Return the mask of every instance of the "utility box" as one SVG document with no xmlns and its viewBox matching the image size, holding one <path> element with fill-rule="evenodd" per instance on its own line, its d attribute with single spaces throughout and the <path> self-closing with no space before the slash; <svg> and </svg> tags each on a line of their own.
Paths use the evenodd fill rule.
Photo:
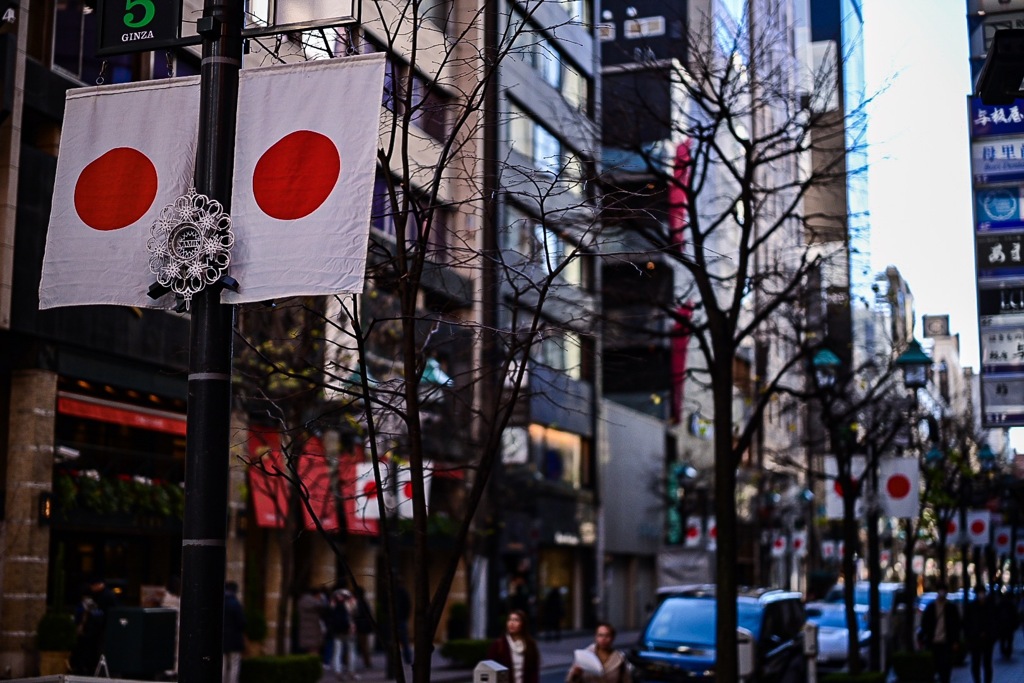
<svg viewBox="0 0 1024 683">
<path fill-rule="evenodd" d="M 491 660 L 484 660 L 477 664 L 473 673 L 473 683 L 511 683 L 510 672 L 507 668 L 495 661 Z"/>
<path fill-rule="evenodd" d="M 177 624 L 177 610 L 163 608 L 115 607 L 107 612 L 103 651 L 111 676 L 147 679 L 153 679 L 164 672 L 174 668 Z"/>
</svg>

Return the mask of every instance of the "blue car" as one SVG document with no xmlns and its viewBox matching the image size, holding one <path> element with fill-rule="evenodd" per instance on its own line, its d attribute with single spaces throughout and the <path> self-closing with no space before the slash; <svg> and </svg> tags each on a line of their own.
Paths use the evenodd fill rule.
<svg viewBox="0 0 1024 683">
<path fill-rule="evenodd" d="M 716 639 L 716 617 L 715 586 L 709 585 L 663 588 L 658 593 L 659 603 L 629 655 L 635 671 L 634 679 L 640 681 L 715 681 Z M 741 591 L 737 599 L 738 627 L 751 633 L 755 646 L 755 680 L 764 683 L 802 683 L 806 677 L 802 630 L 806 620 L 801 595 L 794 592 L 758 589 Z"/>
</svg>

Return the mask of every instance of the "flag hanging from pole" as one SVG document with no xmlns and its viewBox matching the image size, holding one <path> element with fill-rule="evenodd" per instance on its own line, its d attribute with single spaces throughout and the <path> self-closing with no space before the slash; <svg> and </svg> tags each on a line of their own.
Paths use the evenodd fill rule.
<svg viewBox="0 0 1024 683">
<path fill-rule="evenodd" d="M 227 303 L 253 302 L 299 295 L 326 295 L 363 290 L 379 127 L 380 99 L 376 94 L 383 91 L 384 61 L 383 53 L 242 71 L 240 75 L 238 109 L 238 138 L 236 143 L 231 212 L 235 240 L 229 273 L 240 283 L 239 293 L 226 291 L 221 299 Z"/>
<path fill-rule="evenodd" d="M 991 527 L 991 513 L 987 510 L 972 510 L 967 512 L 966 529 L 970 543 L 975 546 L 986 546 L 990 543 Z"/>
<path fill-rule="evenodd" d="M 835 455 L 827 455 L 824 460 L 825 485 L 826 495 L 825 502 L 827 519 L 842 519 L 844 515 L 844 506 L 843 502 L 844 494 L 839 478 L 839 464 Z M 866 458 L 862 456 L 852 456 L 850 462 L 850 472 L 854 487 L 863 474 L 866 468 Z M 854 515 L 860 518 L 864 513 L 864 496 L 858 496 L 855 502 Z"/>
<path fill-rule="evenodd" d="M 105 304 L 157 308 L 173 308 L 173 295 L 155 301 L 146 294 L 155 277 L 150 273 L 147 247 L 151 226 L 163 206 L 185 193 L 192 183 L 198 131 L 199 105 L 199 76 L 138 83 L 79 88 L 68 91 L 39 291 L 39 309 L 76 305 Z"/>
<path fill-rule="evenodd" d="M 879 492 L 885 514 L 891 516 L 903 518 L 913 518 L 917 516 L 919 511 L 919 488 L 918 479 L 919 467 L 916 458 L 904 458 L 889 457 L 881 459 L 879 466 Z"/>
</svg>

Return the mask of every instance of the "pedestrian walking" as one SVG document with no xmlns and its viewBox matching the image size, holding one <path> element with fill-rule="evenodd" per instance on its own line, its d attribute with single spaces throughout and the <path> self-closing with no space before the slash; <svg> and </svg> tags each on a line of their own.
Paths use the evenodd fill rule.
<svg viewBox="0 0 1024 683">
<path fill-rule="evenodd" d="M 75 611 L 74 618 L 76 625 L 76 641 L 70 656 L 70 662 L 73 673 L 88 676 L 95 676 L 102 656 L 108 615 L 110 610 L 117 605 L 117 598 L 106 584 L 105 580 L 97 576 L 89 579 L 80 602 Z"/>
<path fill-rule="evenodd" d="M 223 683 L 238 683 L 239 678 L 241 658 L 245 647 L 245 619 L 243 607 L 237 596 L 238 590 L 238 584 L 233 581 L 226 581 L 224 591 L 223 646 L 222 679 Z"/>
<path fill-rule="evenodd" d="M 487 653 L 487 658 L 495 661 L 510 670 L 510 683 L 539 683 L 540 657 L 537 645 L 528 632 L 527 619 L 525 612 L 521 610 L 513 610 L 509 615 L 506 622 L 506 632 L 491 643 Z"/>
<path fill-rule="evenodd" d="M 352 617 L 354 604 L 350 605 L 351 592 L 341 588 L 332 594 L 327 620 L 329 634 L 333 641 L 331 668 L 337 678 L 356 678 L 353 666 L 354 656 L 354 625 Z"/>
<path fill-rule="evenodd" d="M 1011 659 L 1013 650 L 1013 645 L 1019 620 L 1016 605 L 1012 593 L 999 591 L 995 597 L 998 615 L 998 637 L 1001 655 L 1003 659 Z"/>
<path fill-rule="evenodd" d="M 585 651 L 594 655 L 596 660 L 585 661 L 581 658 L 575 658 L 566 678 L 567 683 L 632 683 L 631 675 L 628 664 L 624 656 L 614 648 L 614 641 L 616 634 L 614 627 L 605 621 L 597 625 L 595 633 L 595 641 L 587 647 Z"/>
<path fill-rule="evenodd" d="M 948 588 L 944 582 L 937 586 L 937 598 L 925 608 L 922 615 L 920 635 L 923 646 L 931 650 L 940 683 L 950 683 L 954 651 L 961 646 L 962 621 L 958 609 L 947 600 Z"/>
<path fill-rule="evenodd" d="M 324 618 L 326 610 L 326 604 L 319 591 L 312 587 L 308 587 L 303 593 L 296 604 L 297 620 L 297 629 L 296 640 L 298 651 L 303 653 L 320 654 L 324 643 Z"/>
<path fill-rule="evenodd" d="M 981 582 L 975 588 L 975 599 L 966 605 L 965 629 L 971 656 L 971 675 L 974 683 L 993 683 L 992 655 L 998 632 L 998 617 L 997 606 Z"/>
<path fill-rule="evenodd" d="M 370 645 L 370 636 L 373 632 L 374 623 L 371 609 L 365 595 L 365 590 L 359 586 L 355 586 L 354 593 L 356 608 L 354 618 L 357 645 L 364 669 L 369 670 L 373 668 L 372 663 Z"/>
</svg>

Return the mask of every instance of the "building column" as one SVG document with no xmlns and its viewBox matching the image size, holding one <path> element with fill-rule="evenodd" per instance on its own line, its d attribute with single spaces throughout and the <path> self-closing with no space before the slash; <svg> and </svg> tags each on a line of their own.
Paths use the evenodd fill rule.
<svg viewBox="0 0 1024 683">
<path fill-rule="evenodd" d="M 4 516 L 0 528 L 0 612 L 3 616 L 0 634 L 0 678 L 27 676 L 35 670 L 34 652 L 36 627 L 46 608 L 50 534 L 48 527 L 39 525 L 39 509 L 40 495 L 51 491 L 55 428 L 57 374 L 42 370 L 23 370 L 12 373 L 10 393 L 9 436 L 7 447 Z"/>
</svg>

